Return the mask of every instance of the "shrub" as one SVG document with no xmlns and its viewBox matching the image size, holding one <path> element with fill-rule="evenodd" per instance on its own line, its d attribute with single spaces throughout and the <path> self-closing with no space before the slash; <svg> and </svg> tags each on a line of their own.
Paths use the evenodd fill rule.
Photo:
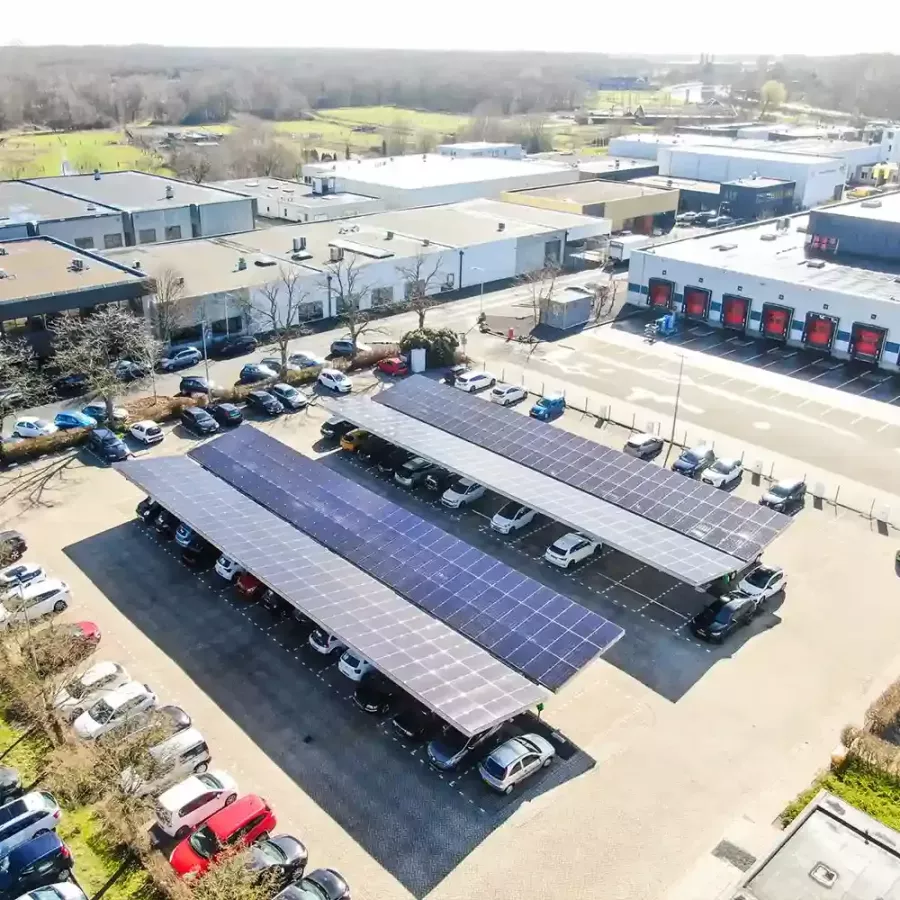
<svg viewBox="0 0 900 900">
<path fill-rule="evenodd" d="M 880 735 L 894 723 L 900 715 L 900 681 L 891 684 L 870 706 L 866 712 L 864 721 L 866 729 L 876 735 Z"/>
<path fill-rule="evenodd" d="M 198 405 L 198 397 L 182 397 L 158 396 L 141 398 L 127 404 L 129 421 L 133 422 L 148 419 L 159 422 L 177 418 L 185 408 Z"/>
<path fill-rule="evenodd" d="M 17 443 L 4 445 L 2 455 L 3 461 L 8 464 L 32 460 L 49 453 L 61 452 L 84 442 L 90 429 L 84 428 L 77 428 L 58 432 L 47 436 L 25 439 Z"/>
<path fill-rule="evenodd" d="M 459 342 L 457 334 L 449 328 L 436 329 L 424 328 L 411 331 L 404 335 L 400 342 L 400 349 L 407 354 L 413 349 L 422 348 L 426 350 L 426 366 L 430 368 L 448 365 L 454 361 Z"/>
</svg>

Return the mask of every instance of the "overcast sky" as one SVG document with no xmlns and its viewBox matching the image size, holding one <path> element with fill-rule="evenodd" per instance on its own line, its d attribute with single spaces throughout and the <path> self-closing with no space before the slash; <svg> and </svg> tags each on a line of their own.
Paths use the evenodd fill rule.
<svg viewBox="0 0 900 900">
<path fill-rule="evenodd" d="M 709 0 L 637 0 L 633 3 L 571 0 L 562 4 L 541 0 L 344 0 L 328 3 L 264 0 L 249 3 L 224 0 L 158 0 L 141 6 L 118 0 L 42 0 L 38 3 L 5 0 L 0 18 L 0 44 L 118 44 L 145 43 L 187 46 L 302 47 L 355 47 L 577 51 L 663 54 L 706 53 L 721 54 L 829 54 L 900 51 L 900 4 L 887 3 L 867 10 L 855 23 L 846 17 L 850 7 L 809 4 L 800 0 L 754 0 L 750 2 L 713 2 Z"/>
</svg>

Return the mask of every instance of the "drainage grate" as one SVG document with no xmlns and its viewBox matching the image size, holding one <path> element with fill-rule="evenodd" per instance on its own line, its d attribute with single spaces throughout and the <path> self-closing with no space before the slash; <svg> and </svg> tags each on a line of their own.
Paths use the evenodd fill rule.
<svg viewBox="0 0 900 900">
<path fill-rule="evenodd" d="M 741 871 L 746 872 L 757 861 L 755 857 L 737 846 L 726 840 L 722 840 L 712 851 L 712 855 L 729 863 Z"/>
</svg>

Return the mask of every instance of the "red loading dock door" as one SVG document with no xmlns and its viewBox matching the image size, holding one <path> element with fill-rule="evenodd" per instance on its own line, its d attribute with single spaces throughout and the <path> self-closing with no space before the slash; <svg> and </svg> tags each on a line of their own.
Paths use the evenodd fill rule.
<svg viewBox="0 0 900 900">
<path fill-rule="evenodd" d="M 706 320 L 708 315 L 711 291 L 695 287 L 685 287 L 684 292 L 684 315 L 688 318 L 698 320 Z"/>
<path fill-rule="evenodd" d="M 771 339 L 785 341 L 789 335 L 794 309 L 773 304 L 764 304 L 762 312 L 762 332 L 763 336 Z"/>
<path fill-rule="evenodd" d="M 853 359 L 876 364 L 880 359 L 886 338 L 887 330 L 876 326 L 872 326 L 860 323 L 853 323 L 849 351 Z"/>
<path fill-rule="evenodd" d="M 830 351 L 837 331 L 838 319 L 824 314 L 811 312 L 807 313 L 803 335 L 803 342 L 809 348 L 826 352 Z"/>
<path fill-rule="evenodd" d="M 670 310 L 674 292 L 674 286 L 672 282 L 661 279 L 650 279 L 648 291 L 648 304 L 651 308 Z"/>
<path fill-rule="evenodd" d="M 726 328 L 743 331 L 746 327 L 751 303 L 750 299 L 734 295 L 724 295 L 722 306 L 722 325 Z"/>
</svg>

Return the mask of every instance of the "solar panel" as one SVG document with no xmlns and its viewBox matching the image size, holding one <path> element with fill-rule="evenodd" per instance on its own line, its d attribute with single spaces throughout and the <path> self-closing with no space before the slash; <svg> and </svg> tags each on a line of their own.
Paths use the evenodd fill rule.
<svg viewBox="0 0 900 900">
<path fill-rule="evenodd" d="M 547 699 L 549 693 L 498 661 L 483 649 L 435 619 L 186 457 L 162 457 L 143 461 L 132 460 L 115 465 L 119 472 L 328 632 L 333 633 L 401 687 L 466 735 L 474 735 Z"/>
<path fill-rule="evenodd" d="M 603 499 L 742 560 L 751 561 L 791 523 L 789 517 L 613 449 L 442 384 L 422 376 L 414 376 L 374 397 L 376 401 Z"/>
<path fill-rule="evenodd" d="M 664 527 L 497 454 L 363 397 L 326 401 L 325 406 L 331 412 L 399 446 L 483 485 L 498 494 L 517 501 L 653 567 L 695 586 L 704 586 L 721 576 L 745 568 L 741 560 Z"/>
<path fill-rule="evenodd" d="M 322 543 L 535 680 L 554 691 L 623 636 L 623 629 L 453 536 L 411 512 L 253 428 L 243 428 L 190 451 L 192 457 L 214 473 Z"/>
</svg>

